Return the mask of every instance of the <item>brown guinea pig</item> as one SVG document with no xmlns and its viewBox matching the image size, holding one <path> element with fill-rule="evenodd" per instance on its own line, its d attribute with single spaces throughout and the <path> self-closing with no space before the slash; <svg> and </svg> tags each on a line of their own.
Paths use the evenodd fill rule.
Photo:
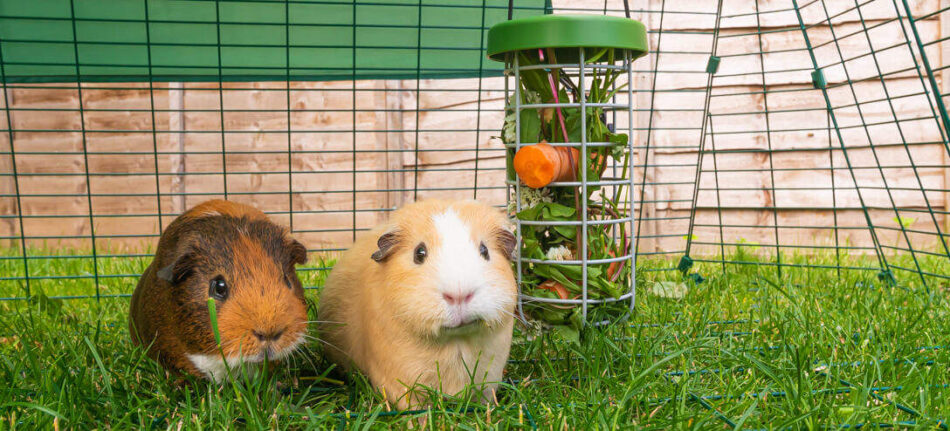
<svg viewBox="0 0 950 431">
<path fill-rule="evenodd" d="M 468 384 L 478 385 L 489 398 L 500 380 L 509 354 L 517 289 L 510 263 L 515 243 L 506 218 L 500 211 L 474 201 L 425 200 L 404 206 L 392 214 L 390 221 L 361 236 L 337 262 L 320 296 L 319 315 L 322 340 L 327 343 L 326 354 L 346 369 L 354 366 L 362 370 L 384 395 L 402 409 L 421 404 L 421 393 L 412 387 L 418 384 L 450 394 L 459 393 Z"/>
<path fill-rule="evenodd" d="M 220 200 L 211 200 L 194 207 L 174 220 L 162 235 L 153 261 L 140 279 L 131 299 L 130 330 L 134 344 L 148 347 L 148 355 L 168 369 L 220 381 L 227 373 L 222 355 L 226 356 L 229 367 L 238 367 L 240 363 L 259 363 L 265 360 L 279 360 L 293 352 L 304 340 L 308 321 L 302 285 L 295 272 L 295 265 L 306 263 L 306 248 L 291 237 L 286 229 L 271 222 L 261 211 L 246 205 Z M 219 352 L 211 324 L 208 298 L 214 298 L 221 343 Z"/>
</svg>

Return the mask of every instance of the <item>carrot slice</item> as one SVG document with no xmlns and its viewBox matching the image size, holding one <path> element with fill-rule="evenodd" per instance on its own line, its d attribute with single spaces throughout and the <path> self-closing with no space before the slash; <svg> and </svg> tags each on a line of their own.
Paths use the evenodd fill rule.
<svg viewBox="0 0 950 431">
<path fill-rule="evenodd" d="M 520 178 L 528 187 L 535 188 L 544 187 L 554 181 L 571 181 L 574 177 L 572 166 L 578 160 L 579 152 L 576 148 L 564 147 L 554 147 L 543 141 L 541 143 L 529 145 L 521 148 L 515 155 L 513 162 L 515 170 Z"/>
</svg>

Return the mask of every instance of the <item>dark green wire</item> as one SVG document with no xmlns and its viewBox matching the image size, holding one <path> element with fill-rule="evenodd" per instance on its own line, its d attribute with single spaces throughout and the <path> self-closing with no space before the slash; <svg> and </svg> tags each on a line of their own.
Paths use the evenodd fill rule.
<svg viewBox="0 0 950 431">
<path fill-rule="evenodd" d="M 862 211 L 868 226 L 868 230 L 874 244 L 875 252 L 881 266 L 881 271 L 885 271 L 889 270 L 886 258 L 884 255 L 866 204 L 858 182 L 843 138 L 832 105 L 831 100 L 828 94 L 827 86 L 819 86 L 828 111 L 828 115 L 833 123 L 837 138 L 853 182 L 860 202 Z M 821 68 L 818 64 L 800 10 L 796 0 L 792 0 L 794 5 L 799 25 L 815 71 L 821 74 Z"/>
<path fill-rule="evenodd" d="M 480 134 L 479 130 L 481 125 L 481 115 L 476 115 L 475 138 L 474 166 L 473 185 L 473 199 L 477 200 L 478 196 L 479 160 L 480 140 Z M 482 104 L 483 73 L 484 55 L 479 55 L 479 69 L 477 99 L 476 112 L 481 112 Z M 485 32 L 484 34 L 486 7 L 487 0 L 482 0 L 481 23 L 481 29 L 479 35 L 480 40 L 479 47 L 479 54 L 484 48 Z"/>
<path fill-rule="evenodd" d="M 763 93 L 763 109 L 765 113 L 765 130 L 770 178 L 770 190 L 772 202 L 772 210 L 774 233 L 776 272 L 779 279 L 782 277 L 782 265 L 781 252 L 778 246 L 780 243 L 779 235 L 778 202 L 775 185 L 775 171 L 773 162 L 772 141 L 772 131 L 768 101 L 768 95 L 764 63 L 765 59 L 764 54 L 764 47 L 762 39 L 761 14 L 759 10 L 758 1 L 754 1 L 755 11 L 759 62 Z"/>
<path fill-rule="evenodd" d="M 703 170 L 703 157 L 706 152 L 705 147 L 705 141 L 706 139 L 712 89 L 715 73 L 707 73 L 703 111 L 703 117 L 697 149 L 697 158 L 694 181 L 694 187 L 691 200 L 690 220 L 687 233 L 684 257 L 689 258 L 692 245 L 700 182 Z M 710 51 L 710 56 L 716 56 L 718 44 L 721 20 L 722 0 L 717 1 L 716 21 L 714 27 L 712 45 Z"/>
<path fill-rule="evenodd" d="M 873 144 L 873 139 L 859 103 L 858 95 L 855 89 L 849 73 L 837 38 L 833 26 L 829 26 L 837 53 L 838 57 L 842 59 L 841 65 L 845 75 L 848 86 L 855 101 L 858 113 L 873 156 L 890 202 L 904 238 L 911 250 L 911 256 L 918 271 L 921 271 L 920 264 L 913 249 L 912 243 L 907 233 L 898 208 L 887 180 L 887 177 L 883 169 L 876 149 Z M 883 84 L 883 73 L 878 66 L 875 58 L 875 64 L 877 71 L 877 75 Z M 822 2 L 822 7 L 830 25 L 831 19 L 828 13 L 826 5 Z M 925 279 L 921 273 L 920 278 L 924 285 L 929 290 Z M 860 9 L 856 2 L 856 8 L 860 16 Z M 902 142 L 907 142 L 903 138 L 903 134 L 901 131 Z M 854 185 L 860 189 L 860 187 L 856 181 Z M 899 121 L 897 122 L 898 131 L 900 129 Z M 841 140 L 842 148 L 846 144 Z M 881 245 L 883 255 L 883 248 L 887 246 Z M 869 48 L 873 50 L 873 45 Z"/>
<path fill-rule="evenodd" d="M 31 297 L 31 277 L 29 269 L 29 260 L 23 221 L 23 214 L 15 147 L 14 132 L 10 103 L 13 99 L 10 91 L 10 87 L 5 78 L 5 64 L 3 58 L 3 41 L 0 37 L 0 80 L 3 84 L 4 104 L 4 109 L 7 125 L 7 132 L 9 141 L 11 162 L 17 210 L 20 249 L 23 267 L 23 279 L 25 283 L 25 297 Z"/>
<path fill-rule="evenodd" d="M 291 89 L 291 65 L 290 56 L 291 44 L 290 29 L 291 25 L 290 20 L 290 2 L 285 0 L 284 14 L 285 18 L 285 43 L 286 47 L 285 51 L 286 79 L 286 103 L 287 137 L 288 195 L 288 205 L 289 229 L 292 234 L 294 232 L 293 173 L 292 122 Z"/>
<path fill-rule="evenodd" d="M 418 200 L 418 195 L 419 165 L 420 164 L 419 155 L 420 129 L 420 115 L 421 95 L 420 91 L 421 85 L 421 67 L 422 45 L 422 9 L 423 5 L 422 0 L 418 0 L 417 6 L 418 8 L 416 27 L 417 32 L 416 45 L 416 87 L 415 91 L 416 97 L 415 109 L 414 148 L 413 181 L 413 200 Z M 511 13 L 511 7 L 509 7 L 509 17 Z"/>
<path fill-rule="evenodd" d="M 716 206 L 718 222 L 720 256 L 722 256 L 721 269 L 725 275 L 727 271 L 725 261 L 726 256 L 725 247 L 726 240 L 724 234 L 724 225 L 722 211 L 721 189 L 719 180 L 718 157 L 715 146 L 715 136 L 713 120 L 713 116 L 706 116 L 709 126 L 709 138 L 712 151 L 713 169 L 716 198 Z M 700 188 L 697 183 L 696 188 Z"/>
<path fill-rule="evenodd" d="M 353 0 L 351 17 L 353 26 L 351 32 L 352 43 L 351 54 L 352 79 L 351 90 L 351 99 L 353 111 L 351 115 L 352 126 L 351 143 L 352 154 L 351 161 L 351 176 L 352 188 L 351 192 L 352 208 L 351 222 L 352 230 L 351 237 L 354 242 L 357 234 L 356 215 L 356 195 L 357 191 L 356 172 L 357 127 L 357 117 L 355 109 L 357 105 L 356 94 L 357 56 L 357 31 L 358 5 L 357 0 Z"/>
<path fill-rule="evenodd" d="M 95 296 L 98 304 L 100 300 L 100 289 L 96 234 L 95 230 L 94 215 L 92 201 L 91 178 L 89 174 L 89 163 L 88 156 L 87 139 L 85 127 L 85 115 L 83 109 L 83 105 L 82 86 L 81 79 L 77 79 L 78 111 L 80 116 L 81 137 L 83 152 L 86 193 L 88 209 L 88 217 L 90 230 L 91 248 L 93 260 L 93 271 L 95 290 Z M 74 0 L 70 0 L 70 10 L 72 21 L 72 30 L 74 41 L 73 45 L 75 58 L 75 68 L 77 78 L 82 78 L 79 58 L 78 37 L 75 18 L 75 7 Z"/>
<path fill-rule="evenodd" d="M 217 41 L 218 89 L 220 113 L 219 119 L 220 123 L 221 145 L 221 161 L 222 169 L 223 193 L 224 199 L 228 200 L 228 191 L 227 178 L 228 174 L 227 167 L 227 158 L 225 122 L 225 109 L 223 93 L 223 81 L 224 83 L 222 48 L 220 10 L 220 0 L 213 0 L 215 4 L 215 18 Z"/>
<path fill-rule="evenodd" d="M 149 78 L 148 82 L 149 88 L 149 96 L 151 123 L 151 130 L 153 149 L 152 157 L 153 156 L 155 174 L 156 206 L 156 210 L 158 214 L 158 225 L 159 235 L 163 234 L 163 228 L 161 192 L 158 157 L 157 131 L 155 111 L 156 107 L 154 97 L 154 81 L 151 79 L 153 70 L 152 68 L 151 41 L 151 28 L 149 18 L 149 0 L 143 0 L 144 21 L 146 40 L 146 48 L 148 64 L 148 72 Z"/>
<path fill-rule="evenodd" d="M 926 192 L 927 190 L 922 181 L 917 166 L 914 161 L 913 156 L 909 148 L 906 144 L 907 140 L 904 135 L 903 129 L 884 79 L 882 77 L 880 80 L 891 115 L 904 143 L 904 149 L 918 185 L 922 197 L 924 201 L 931 219 L 935 227 L 937 238 L 942 246 L 947 257 L 950 258 L 950 251 L 943 237 L 939 222 L 932 206 Z M 867 33 L 868 29 L 863 16 L 858 8 L 858 12 L 864 32 L 865 38 L 869 45 L 872 46 L 870 38 Z M 913 52 L 909 38 L 902 24 L 900 27 L 904 37 L 904 41 L 903 45 L 907 47 L 908 52 Z M 945 146 L 947 145 L 947 140 L 943 129 L 937 124 L 935 128 L 939 131 Z M 938 118 L 929 97 L 927 96 L 928 106 L 934 119 Z M 876 55 L 871 55 L 879 75 L 881 75 L 880 66 Z M 926 93 L 926 86 L 918 68 L 917 75 L 922 87 Z M 894 8 L 896 14 L 900 17 L 900 12 L 896 4 L 892 1 Z M 899 223 L 903 229 L 903 223 Z M 909 246 L 911 246 L 910 241 L 908 241 Z"/>
<path fill-rule="evenodd" d="M 647 186 L 646 182 L 649 165 L 649 157 L 651 148 L 653 127 L 655 110 L 653 109 L 657 92 L 656 87 L 657 75 L 655 72 L 650 75 L 652 76 L 650 92 L 650 106 L 646 130 L 645 144 L 642 169 L 640 200 L 638 206 L 637 240 L 634 253 L 639 255 L 642 236 L 641 232 L 645 221 L 644 216 L 645 198 Z M 660 13 L 656 49 L 653 53 L 655 60 L 655 65 L 659 66 L 659 62 L 661 51 L 665 11 L 665 0 L 661 0 L 660 5 Z M 654 232 L 654 240 L 658 239 L 655 236 L 658 232 Z M 631 169 L 630 175 L 636 175 Z M 605 1 L 605 12 L 607 6 Z"/>
</svg>

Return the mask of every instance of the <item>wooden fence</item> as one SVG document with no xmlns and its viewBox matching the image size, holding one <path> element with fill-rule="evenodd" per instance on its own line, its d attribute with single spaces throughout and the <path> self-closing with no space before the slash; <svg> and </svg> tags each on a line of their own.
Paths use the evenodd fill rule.
<svg viewBox="0 0 950 431">
<path fill-rule="evenodd" d="M 99 84 L 15 84 L 2 93 L 13 132 L 0 134 L 0 237 L 17 246 L 22 231 L 29 245 L 89 248 L 93 228 L 100 248 L 138 248 L 155 242 L 160 231 L 176 214 L 205 199 L 224 196 L 259 206 L 293 229 L 311 249 L 334 250 L 349 244 L 355 232 L 385 219 L 387 211 L 418 196 L 473 197 L 494 204 L 504 204 L 504 155 L 498 135 L 503 121 L 504 79 L 478 79 L 329 82 L 289 82 L 275 82 L 212 83 Z M 895 226 L 912 218 L 915 231 L 948 230 L 950 162 L 923 83 L 913 65 L 921 63 L 908 41 L 907 24 L 894 20 L 894 2 L 879 0 L 834 18 L 834 26 L 814 25 L 806 30 L 829 87 L 828 93 L 848 156 L 846 161 L 821 92 L 811 86 L 812 65 L 794 10 L 754 15 L 755 4 L 748 0 L 724 2 L 717 51 L 722 63 L 711 81 L 705 71 L 716 26 L 716 1 L 632 2 L 635 17 L 648 25 L 653 53 L 638 61 L 633 84 L 636 92 L 637 198 L 644 201 L 639 227 L 641 252 L 677 254 L 683 248 L 693 206 L 699 144 L 704 144 L 693 237 L 700 243 L 749 241 L 762 244 L 805 245 L 839 242 L 866 246 L 870 241 L 861 198 L 875 226 Z M 826 4 L 831 15 L 854 6 L 850 0 L 816 2 L 801 11 L 807 23 L 821 23 Z M 949 34 L 942 14 L 916 23 L 923 39 L 936 40 Z M 558 11 L 603 8 L 603 1 L 566 0 L 553 3 Z M 912 2 L 915 16 L 939 9 L 938 0 Z M 911 239 L 915 248 L 935 246 L 935 235 L 915 234 Z M 927 51 L 934 68 L 945 63 L 940 44 Z M 782 10 L 788 1 L 759 1 L 760 10 Z M 930 205 L 937 217 L 895 211 L 894 207 L 924 212 Z M 708 83 L 711 87 L 705 139 L 703 125 Z M 609 1 L 610 14 L 620 14 L 622 1 Z M 716 253 L 718 246 L 707 244 L 701 250 Z M 761 38 L 750 34 L 760 27 L 766 31 Z"/>
</svg>

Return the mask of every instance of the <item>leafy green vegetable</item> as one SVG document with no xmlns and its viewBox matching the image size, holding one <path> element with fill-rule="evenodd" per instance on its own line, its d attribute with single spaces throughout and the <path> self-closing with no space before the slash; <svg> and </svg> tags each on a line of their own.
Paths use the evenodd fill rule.
<svg viewBox="0 0 950 431">
<path fill-rule="evenodd" d="M 539 137 L 541 132 L 540 127 L 541 127 L 539 114 L 538 110 L 531 108 L 521 110 L 520 119 L 520 139 L 522 143 L 535 143 L 540 141 Z"/>
<path fill-rule="evenodd" d="M 613 145 L 590 147 L 574 161 L 586 165 L 576 167 L 578 180 L 585 169 L 587 183 L 599 181 L 611 160 L 623 166 L 622 176 L 631 175 L 627 134 L 610 132 L 603 107 L 589 106 L 583 110 L 578 107 L 563 107 L 559 109 L 524 109 L 520 115 L 521 130 L 518 137 L 522 143 L 548 142 L 557 143 L 570 142 L 609 143 Z M 582 195 L 580 187 L 552 187 L 545 190 L 545 198 L 540 202 L 534 197 L 521 200 L 523 206 L 515 216 L 524 221 L 566 222 L 580 219 L 584 199 L 588 199 L 586 219 L 622 218 L 629 214 L 629 205 L 621 205 L 623 187 L 615 187 L 607 193 L 601 193 L 605 188 L 588 184 L 586 196 Z M 588 227 L 586 248 L 579 244 L 579 226 L 565 225 L 522 226 L 522 257 L 545 261 L 552 248 L 563 247 L 576 258 L 583 251 L 592 259 L 604 259 L 628 247 L 628 231 L 619 236 L 616 229 L 594 224 Z M 558 103 L 578 102 L 579 97 L 586 97 L 587 104 L 605 103 L 628 84 L 616 85 L 620 72 L 612 69 L 596 69 L 589 71 L 585 94 L 581 94 L 564 70 L 553 68 L 520 71 L 519 89 L 522 93 L 522 101 L 532 98 L 541 103 L 555 103 L 555 94 Z M 549 279 L 560 283 L 573 295 L 582 295 L 583 266 L 552 262 L 522 265 L 522 293 L 539 298 L 557 298 L 556 293 L 537 287 Z M 579 307 L 528 301 L 524 307 L 529 316 L 554 326 L 565 339 L 576 340 L 583 325 L 583 317 Z M 617 274 L 607 277 L 608 264 L 588 264 L 587 269 L 587 298 L 592 299 L 618 298 L 627 291 L 631 282 L 632 273 L 628 263 L 618 266 Z M 616 57 L 614 48 L 587 49 L 587 62 L 613 62 Z M 524 65 L 542 63 L 536 49 L 519 52 L 519 64 Z M 510 138 L 514 138 L 510 123 L 514 118 L 509 109 L 506 119 Z M 556 63 L 553 52 L 545 54 L 545 62 Z M 621 310 L 625 307 L 605 306 L 604 310 Z M 555 254 L 564 255 L 565 250 L 559 250 Z"/>
</svg>

